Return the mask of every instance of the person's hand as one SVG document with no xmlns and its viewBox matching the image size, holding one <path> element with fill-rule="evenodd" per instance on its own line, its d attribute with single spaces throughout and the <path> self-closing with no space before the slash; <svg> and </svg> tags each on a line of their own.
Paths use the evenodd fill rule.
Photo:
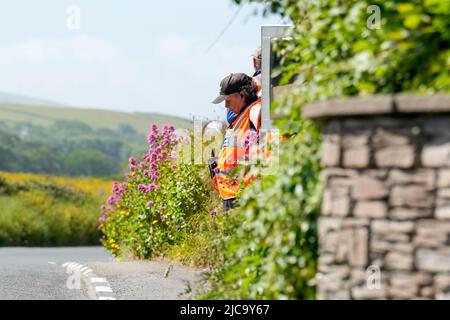
<svg viewBox="0 0 450 320">
<path fill-rule="evenodd" d="M 213 178 L 215 175 L 217 170 L 218 162 L 218 157 L 215 157 L 215 150 L 213 147 L 211 151 L 211 156 L 208 160 L 208 166 L 210 173 L 211 178 Z"/>
<path fill-rule="evenodd" d="M 211 178 L 213 178 L 216 173 L 218 164 L 217 165 L 218 159 L 217 157 L 212 157 L 208 159 L 208 166 L 210 173 Z"/>
</svg>

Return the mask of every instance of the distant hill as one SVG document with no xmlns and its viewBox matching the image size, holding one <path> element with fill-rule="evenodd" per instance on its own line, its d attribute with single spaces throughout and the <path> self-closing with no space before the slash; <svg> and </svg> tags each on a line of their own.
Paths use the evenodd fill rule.
<svg viewBox="0 0 450 320">
<path fill-rule="evenodd" d="M 0 91 L 0 104 L 23 104 L 32 105 L 53 106 L 62 106 L 62 104 L 57 102 L 41 99 L 26 96 L 8 93 L 7 93 Z"/>
<path fill-rule="evenodd" d="M 144 113 L 138 112 L 132 113 L 95 109 L 86 109 L 53 105 L 49 106 L 34 103 L 30 104 L 26 103 L 0 103 L 0 121 L 25 122 L 43 126 L 49 126 L 53 124 L 55 120 L 75 120 L 83 122 L 94 128 L 102 128 L 117 129 L 120 124 L 126 124 L 130 125 L 140 132 L 146 134 L 149 132 L 149 128 L 151 124 L 155 123 L 159 126 L 166 124 L 171 124 L 178 128 L 189 128 L 190 124 L 189 120 L 184 118 L 154 113 Z M 0 102 L 2 96 L 0 94 Z"/>
<path fill-rule="evenodd" d="M 191 128 L 190 121 L 186 119 L 162 114 L 137 112 L 131 113 L 97 109 L 86 109 L 67 106 L 42 100 L 6 94 L 0 94 L 0 171 L 13 172 L 23 172 L 62 176 L 75 176 L 118 177 L 128 170 L 128 158 L 133 155 L 138 157 L 145 153 L 148 147 L 146 136 L 149 132 L 151 124 L 157 124 L 160 128 L 166 124 L 171 124 L 178 128 Z"/>
</svg>

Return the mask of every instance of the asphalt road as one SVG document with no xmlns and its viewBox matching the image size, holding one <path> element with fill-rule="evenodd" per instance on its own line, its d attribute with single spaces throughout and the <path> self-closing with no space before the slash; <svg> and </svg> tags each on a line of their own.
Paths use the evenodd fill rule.
<svg viewBox="0 0 450 320">
<path fill-rule="evenodd" d="M 62 248 L 0 248 L 0 299 L 37 300 L 43 299 L 47 300 L 118 299 L 178 299 L 188 297 L 183 295 L 189 287 L 194 286 L 196 282 L 201 276 L 202 271 L 178 265 L 173 265 L 166 261 L 139 261 L 117 262 L 100 247 L 64 247 Z"/>
</svg>

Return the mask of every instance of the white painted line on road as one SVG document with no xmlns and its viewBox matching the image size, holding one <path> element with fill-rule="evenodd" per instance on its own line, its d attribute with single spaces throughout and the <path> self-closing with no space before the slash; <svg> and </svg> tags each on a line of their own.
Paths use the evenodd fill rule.
<svg viewBox="0 0 450 320">
<path fill-rule="evenodd" d="M 116 298 L 112 296 L 113 290 L 110 286 L 106 278 L 102 278 L 95 275 L 92 269 L 79 263 L 73 262 L 66 262 L 61 265 L 68 271 L 78 271 L 90 284 L 95 291 L 98 300 L 116 300 Z M 111 294 L 111 296 L 105 296 L 101 293 L 107 293 Z M 90 277 L 87 275 L 91 273 Z M 100 283 L 102 285 L 95 285 Z"/>
<path fill-rule="evenodd" d="M 52 265 L 56 265 L 56 263 L 52 261 L 47 262 Z"/>
<path fill-rule="evenodd" d="M 96 292 L 112 292 L 112 289 L 110 287 L 106 286 L 96 286 L 95 288 Z"/>
</svg>

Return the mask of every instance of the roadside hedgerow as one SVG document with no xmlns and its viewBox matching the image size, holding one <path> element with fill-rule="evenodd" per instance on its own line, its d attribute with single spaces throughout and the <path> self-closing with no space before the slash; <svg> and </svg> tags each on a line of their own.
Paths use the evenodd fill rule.
<svg viewBox="0 0 450 320">
<path fill-rule="evenodd" d="M 98 216 L 98 208 L 105 199 L 102 189 L 112 182 L 98 179 L 84 178 L 54 177 L 39 175 L 0 172 L 0 246 L 64 246 L 95 245 L 99 243 L 100 234 L 96 228 Z"/>
<path fill-rule="evenodd" d="M 276 49 L 281 66 L 274 72 L 281 76 L 281 85 L 295 77 L 297 87 L 286 96 L 284 101 L 276 101 L 276 112 L 280 117 L 276 122 L 282 134 L 291 136 L 280 149 L 280 168 L 273 177 L 264 177 L 243 192 L 240 208 L 235 211 L 233 219 L 238 219 L 223 244 L 225 256 L 211 275 L 212 289 L 206 298 L 280 299 L 315 299 L 315 275 L 317 267 L 317 236 L 316 227 L 320 196 L 320 136 L 314 124 L 301 118 L 302 107 L 308 103 L 337 97 L 412 92 L 419 94 L 431 94 L 450 91 L 450 2 L 438 0 L 348 0 L 344 1 L 324 0 L 233 0 L 236 4 L 253 3 L 261 4 L 262 14 L 277 13 L 294 26 L 289 40 L 278 43 Z"/>
<path fill-rule="evenodd" d="M 181 161 L 182 149 L 177 147 L 181 139 L 176 135 L 174 126 L 165 125 L 161 132 L 156 125 L 152 125 L 148 140 L 148 150 L 140 160 L 133 156 L 129 160 L 129 172 L 125 176 L 125 182 L 114 182 L 112 193 L 102 208 L 102 212 L 99 222 L 99 228 L 104 234 L 102 241 L 103 245 L 115 255 L 125 257 L 149 258 L 161 255 L 169 248 L 182 242 L 193 216 L 207 213 L 210 193 L 204 181 L 206 171 L 204 167 Z"/>
</svg>

